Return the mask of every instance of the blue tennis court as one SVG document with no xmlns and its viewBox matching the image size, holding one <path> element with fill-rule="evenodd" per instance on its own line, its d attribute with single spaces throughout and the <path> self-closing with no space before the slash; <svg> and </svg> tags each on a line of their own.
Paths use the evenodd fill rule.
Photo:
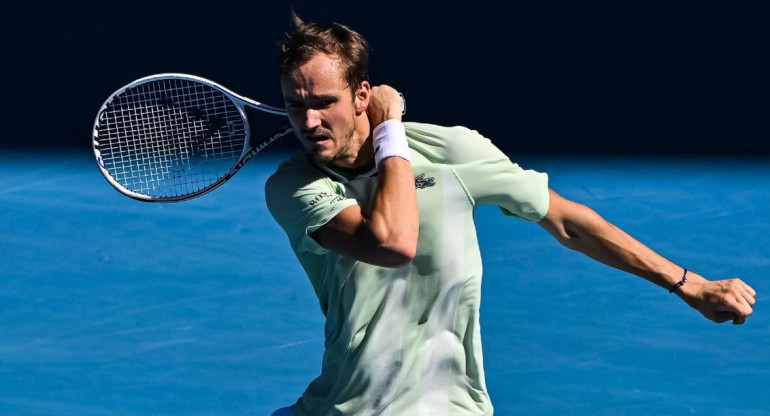
<svg viewBox="0 0 770 416">
<path fill-rule="evenodd" d="M 230 415 L 268 416 L 274 409 L 293 403 L 319 371 L 323 346 L 323 318 L 313 293 L 284 236 L 264 207 L 263 182 L 285 155 L 268 149 L 248 164 L 235 178 L 213 193 L 186 203 L 160 205 L 137 202 L 118 194 L 101 177 L 87 149 L 41 156 L 9 151 L 0 152 L 0 415 L 69 415 Z M 598 264 L 564 248 L 538 226 L 506 218 L 493 207 L 479 207 L 476 215 L 485 266 L 481 320 L 488 388 L 498 415 L 770 415 L 770 320 L 764 306 L 768 294 L 770 166 L 765 158 L 573 157 L 528 154 L 511 158 L 526 167 L 550 173 L 551 187 L 567 197 L 583 203 L 673 261 L 713 279 L 741 277 L 758 291 L 755 313 L 744 326 L 713 325 L 665 290 Z"/>
</svg>

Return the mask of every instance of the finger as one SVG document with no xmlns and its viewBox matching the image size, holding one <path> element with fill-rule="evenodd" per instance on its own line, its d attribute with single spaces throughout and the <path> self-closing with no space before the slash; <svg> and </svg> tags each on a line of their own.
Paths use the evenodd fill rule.
<svg viewBox="0 0 770 416">
<path fill-rule="evenodd" d="M 742 285 L 739 289 L 741 294 L 746 301 L 747 301 L 748 305 L 753 307 L 756 301 L 754 295 L 753 295 L 743 286 Z"/>
<path fill-rule="evenodd" d="M 718 310 L 732 312 L 740 316 L 749 316 L 753 311 L 748 299 L 748 292 L 744 290 L 744 283 L 739 279 L 731 279 L 719 282 L 721 287 L 722 293 L 719 295 L 721 307 L 717 307 Z"/>
<path fill-rule="evenodd" d="M 750 286 L 744 282 L 739 280 L 741 282 L 741 286 L 753 297 L 757 296 L 756 295 L 756 291 Z"/>
<path fill-rule="evenodd" d="M 737 296 L 730 296 L 725 299 L 725 305 L 728 309 L 726 311 L 734 313 L 739 316 L 748 317 L 753 311 L 751 307 L 745 299 L 741 296 L 735 295 Z"/>
</svg>

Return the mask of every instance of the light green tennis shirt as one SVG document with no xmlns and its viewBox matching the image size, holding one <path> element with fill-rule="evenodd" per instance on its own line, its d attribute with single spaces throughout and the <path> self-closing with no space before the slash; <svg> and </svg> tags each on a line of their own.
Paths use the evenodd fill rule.
<svg viewBox="0 0 770 416">
<path fill-rule="evenodd" d="M 482 266 L 473 217 L 476 204 L 496 204 L 505 214 L 536 222 L 546 215 L 549 199 L 546 174 L 520 168 L 478 132 L 462 127 L 446 127 L 408 122 L 405 126 L 410 149 L 419 209 L 420 226 L 416 256 L 410 264 L 400 268 L 379 267 L 336 254 L 321 247 L 310 235 L 345 208 L 357 204 L 370 213 L 377 185 L 376 170 L 349 180 L 328 169 L 314 166 L 302 154 L 285 161 L 266 182 L 267 207 L 284 231 L 316 294 L 325 319 L 325 350 L 320 374 L 291 408 L 296 416 L 368 415 L 391 416 L 455 416 L 492 415 L 493 411 L 485 383 L 479 321 Z"/>
</svg>

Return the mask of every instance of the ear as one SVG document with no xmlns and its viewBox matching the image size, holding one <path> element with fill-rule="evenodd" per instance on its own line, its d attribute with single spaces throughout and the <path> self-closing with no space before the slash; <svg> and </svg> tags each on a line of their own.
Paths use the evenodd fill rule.
<svg viewBox="0 0 770 416">
<path fill-rule="evenodd" d="M 371 89 L 371 84 L 367 81 L 362 81 L 359 87 L 354 96 L 354 105 L 357 116 L 366 111 L 368 107 Z"/>
</svg>

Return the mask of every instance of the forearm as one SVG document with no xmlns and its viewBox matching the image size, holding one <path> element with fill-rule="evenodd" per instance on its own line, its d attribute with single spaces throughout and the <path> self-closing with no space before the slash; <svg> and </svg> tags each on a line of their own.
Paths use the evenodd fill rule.
<svg viewBox="0 0 770 416">
<path fill-rule="evenodd" d="M 683 268 L 676 265 L 604 219 L 588 207 L 568 200 L 550 190 L 549 211 L 539 224 L 561 242 L 564 246 L 583 253 L 600 262 L 643 278 L 665 289 L 673 289 L 675 284 L 683 280 L 685 272 Z M 677 295 L 707 318 L 715 322 L 725 322 L 731 320 L 736 324 L 742 324 L 752 312 L 756 291 L 739 279 L 711 281 L 693 272 L 687 272 L 687 282 L 674 290 Z"/>
<path fill-rule="evenodd" d="M 590 208 L 580 206 L 578 215 L 574 218 L 564 219 L 564 232 L 558 240 L 565 246 L 582 253 L 604 264 L 627 272 L 643 278 L 663 288 L 668 289 L 682 278 L 683 268 L 666 259 L 622 230 L 605 220 Z"/>
<path fill-rule="evenodd" d="M 565 226 L 570 236 L 564 241 L 565 245 L 608 265 L 644 278 L 666 289 L 670 289 L 684 278 L 684 269 L 661 256 L 620 229 L 603 219 L 597 214 L 591 211 L 585 215 L 581 222 L 572 224 L 568 222 Z M 687 281 L 673 292 L 692 307 L 698 310 L 707 318 L 716 322 L 723 322 L 732 320 L 734 324 L 742 324 L 751 313 L 755 302 L 753 289 L 739 279 L 711 281 L 692 271 L 687 271 Z"/>
<path fill-rule="evenodd" d="M 399 157 L 389 157 L 381 162 L 378 168 L 378 189 L 375 195 L 374 205 L 368 219 L 365 220 L 372 234 L 380 248 L 402 257 L 407 261 L 415 256 L 419 225 L 419 218 L 415 186 L 410 163 Z"/>
<path fill-rule="evenodd" d="M 411 166 L 409 162 L 396 156 L 384 160 L 379 166 L 377 190 L 374 196 L 373 204 L 369 212 L 363 212 L 361 205 L 353 205 L 341 211 L 325 225 L 314 232 L 312 236 L 319 244 L 327 249 L 363 262 L 386 267 L 399 267 L 409 262 L 415 256 L 419 224 L 415 187 L 413 182 Z"/>
</svg>

